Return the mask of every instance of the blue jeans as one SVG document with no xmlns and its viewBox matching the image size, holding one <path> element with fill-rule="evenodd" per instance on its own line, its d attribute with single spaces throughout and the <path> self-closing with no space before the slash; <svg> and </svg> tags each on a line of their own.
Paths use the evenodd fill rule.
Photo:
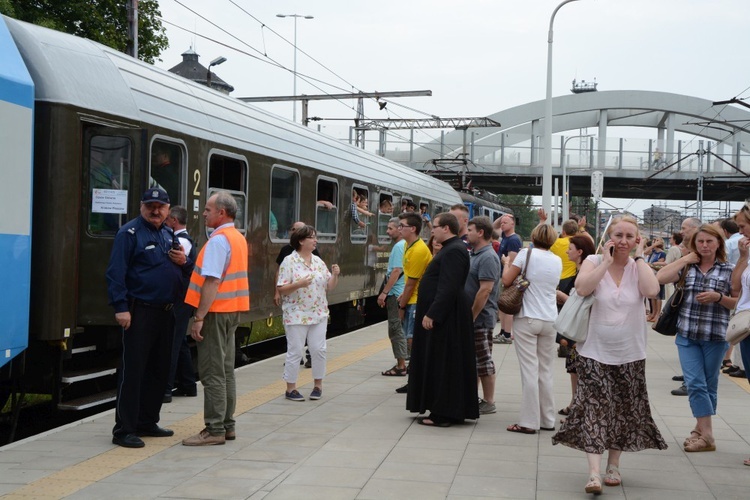
<svg viewBox="0 0 750 500">
<path fill-rule="evenodd" d="M 415 318 L 416 308 L 416 304 L 410 304 L 406 306 L 404 312 L 404 316 L 403 327 L 404 335 L 406 339 L 412 339 L 413 337 Z"/>
<path fill-rule="evenodd" d="M 719 342 L 699 341 L 690 340 L 678 334 L 674 340 L 677 347 L 685 384 L 687 388 L 689 401 L 693 416 L 697 418 L 714 415 L 717 407 L 717 391 L 721 365 L 724 355 L 728 348 L 728 343 L 723 341 Z"/>
</svg>

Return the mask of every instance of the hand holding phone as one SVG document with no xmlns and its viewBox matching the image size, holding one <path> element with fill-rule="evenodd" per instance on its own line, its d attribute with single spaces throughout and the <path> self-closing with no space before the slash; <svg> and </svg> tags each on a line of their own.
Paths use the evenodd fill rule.
<svg viewBox="0 0 750 500">
<path fill-rule="evenodd" d="M 181 246 L 179 242 L 178 238 L 174 237 L 172 241 L 171 249 L 174 250 L 178 251 L 181 250 Z"/>
<path fill-rule="evenodd" d="M 614 253 L 614 245 L 609 247 L 609 251 L 610 255 L 613 255 Z"/>
</svg>

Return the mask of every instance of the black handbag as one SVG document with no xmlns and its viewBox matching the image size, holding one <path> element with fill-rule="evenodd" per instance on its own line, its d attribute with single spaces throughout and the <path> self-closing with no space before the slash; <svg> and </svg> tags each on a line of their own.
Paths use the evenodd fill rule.
<svg viewBox="0 0 750 500">
<path fill-rule="evenodd" d="M 686 268 L 675 286 L 675 291 L 670 297 L 660 313 L 659 316 L 652 326 L 652 329 L 663 335 L 670 336 L 675 336 L 677 332 L 677 323 L 684 296 L 684 287 L 685 281 L 689 268 Z"/>
</svg>

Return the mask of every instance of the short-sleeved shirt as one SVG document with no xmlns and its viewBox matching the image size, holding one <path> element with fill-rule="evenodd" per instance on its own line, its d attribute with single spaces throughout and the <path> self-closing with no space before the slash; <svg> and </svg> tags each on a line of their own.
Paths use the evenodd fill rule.
<svg viewBox="0 0 750 500">
<path fill-rule="evenodd" d="M 562 280 L 575 276 L 577 271 L 576 264 L 568 258 L 567 251 L 569 250 L 570 238 L 565 236 L 560 236 L 550 248 L 550 251 L 561 259 L 562 265 L 562 272 L 560 278 Z"/>
<path fill-rule="evenodd" d="M 522 307 L 517 317 L 535 319 L 553 322 L 557 316 L 556 291 L 562 268 L 561 260 L 549 251 L 535 249 L 530 256 L 527 270 L 525 266 L 527 253 L 532 249 L 522 249 L 511 265 L 520 268 L 522 273 L 524 273 L 530 284 L 523 296 Z"/>
<path fill-rule="evenodd" d="M 473 300 L 479 290 L 481 281 L 493 281 L 493 286 L 487 301 L 474 322 L 474 328 L 481 328 L 494 329 L 496 324 L 498 307 L 497 301 L 500 279 L 500 260 L 490 244 L 478 250 L 471 251 L 470 271 L 465 283 L 465 293 Z"/>
<path fill-rule="evenodd" d="M 432 255 L 428 247 L 422 239 L 419 238 L 405 249 L 403 261 L 403 267 L 405 278 L 417 279 L 417 283 L 407 304 L 416 304 L 417 302 L 419 283 L 428 265 L 432 259 Z"/>
<path fill-rule="evenodd" d="M 309 266 L 297 252 L 293 251 L 281 264 L 277 286 L 283 286 L 300 280 L 311 274 L 313 275 L 313 282 L 308 287 L 298 288 L 288 295 L 282 296 L 282 304 L 283 320 L 285 325 L 307 325 L 318 324 L 327 320 L 329 313 L 326 293 L 328 284 L 331 274 L 325 264 L 320 258 L 313 255 Z"/>
<path fill-rule="evenodd" d="M 388 263 L 386 279 L 389 279 L 394 268 L 402 268 L 404 255 L 405 241 L 402 239 L 395 244 L 391 251 Z M 400 273 L 402 274 L 386 295 L 397 297 L 403 293 L 405 282 L 403 272 Z"/>
<path fill-rule="evenodd" d="M 736 264 L 739 259 L 739 254 L 738 243 L 742 236 L 740 233 L 735 233 L 725 240 L 725 244 L 727 255 L 727 261 L 732 264 Z"/>
<path fill-rule="evenodd" d="M 699 304 L 695 298 L 697 294 L 706 291 L 715 291 L 727 296 L 731 295 L 731 276 L 734 266 L 727 262 L 716 262 L 704 275 L 694 263 L 682 271 L 687 273 L 685 281 L 683 301 L 678 317 L 677 330 L 678 334 L 691 340 L 698 341 L 721 341 L 725 340 L 730 313 L 729 309 L 717 303 Z"/>
<path fill-rule="evenodd" d="M 286 244 L 280 251 L 275 262 L 280 266 L 283 261 L 287 256 L 291 255 L 294 249 L 290 244 Z M 320 256 L 316 248 L 311 253 L 319 258 Z"/>
<path fill-rule="evenodd" d="M 203 263 L 200 274 L 204 277 L 208 277 L 221 278 L 229 264 L 231 253 L 231 248 L 229 242 L 225 236 L 217 233 L 212 235 L 209 239 L 204 250 Z M 220 226 L 216 230 L 229 226 L 234 226 L 234 221 Z"/>
<path fill-rule="evenodd" d="M 517 234 L 513 233 L 515 234 L 505 237 L 504 235 L 500 243 L 500 247 L 498 255 L 501 258 L 508 255 L 512 252 L 518 253 L 521 249 L 523 245 L 521 238 Z M 503 267 L 501 262 L 501 273 Z"/>
</svg>

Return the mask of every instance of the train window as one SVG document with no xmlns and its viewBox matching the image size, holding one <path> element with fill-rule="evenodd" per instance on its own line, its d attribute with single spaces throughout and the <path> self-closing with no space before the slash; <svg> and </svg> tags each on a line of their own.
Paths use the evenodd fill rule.
<svg viewBox="0 0 750 500">
<path fill-rule="evenodd" d="M 93 235 L 106 236 L 114 236 L 122 224 L 127 221 L 128 191 L 130 181 L 132 162 L 132 144 L 129 138 L 113 136 L 95 136 L 90 139 L 88 154 L 89 174 L 89 190 L 90 198 L 88 224 L 88 232 Z"/>
<path fill-rule="evenodd" d="M 400 213 L 408 212 L 412 212 L 416 211 L 416 206 L 413 201 L 411 197 L 406 196 L 402 196 L 401 201 L 401 209 Z"/>
<path fill-rule="evenodd" d="M 370 223 L 370 218 L 374 215 L 369 210 L 369 192 L 366 187 L 358 185 L 354 185 L 352 191 L 352 202 L 349 210 L 350 226 L 350 233 L 351 241 L 355 243 L 364 243 L 366 240 Z"/>
<path fill-rule="evenodd" d="M 214 191 L 227 191 L 236 199 L 238 206 L 238 211 L 235 221 L 235 226 L 244 234 L 246 230 L 246 216 L 247 194 L 246 190 L 247 168 L 247 162 L 241 157 L 230 156 L 226 153 L 221 154 L 210 154 L 209 160 L 208 183 L 208 192 L 209 198 Z"/>
<path fill-rule="evenodd" d="M 160 187 L 167 192 L 173 205 L 183 204 L 184 200 L 184 189 L 181 187 L 184 185 L 185 159 L 184 148 L 178 144 L 157 139 L 152 142 L 151 149 L 150 174 L 149 187 Z"/>
<path fill-rule="evenodd" d="M 386 244 L 390 242 L 390 238 L 387 234 L 387 226 L 389 221 L 393 216 L 393 197 L 392 193 L 382 192 L 379 194 L 377 231 L 378 241 L 381 243 Z"/>
<path fill-rule="evenodd" d="M 335 241 L 337 236 L 338 208 L 338 183 L 333 179 L 320 177 L 317 183 L 317 190 L 316 217 L 315 226 L 317 233 L 318 241 Z"/>
<path fill-rule="evenodd" d="M 299 217 L 300 180 L 298 171 L 286 167 L 274 166 L 272 170 L 271 181 L 271 193 L 268 234 L 272 240 L 287 240 L 289 236 L 289 229 Z"/>
<path fill-rule="evenodd" d="M 429 203 L 422 201 L 419 204 L 419 211 L 422 218 L 422 229 L 420 235 L 420 237 L 424 239 L 429 240 L 431 233 L 432 228 L 431 217 L 429 213 Z"/>
</svg>

